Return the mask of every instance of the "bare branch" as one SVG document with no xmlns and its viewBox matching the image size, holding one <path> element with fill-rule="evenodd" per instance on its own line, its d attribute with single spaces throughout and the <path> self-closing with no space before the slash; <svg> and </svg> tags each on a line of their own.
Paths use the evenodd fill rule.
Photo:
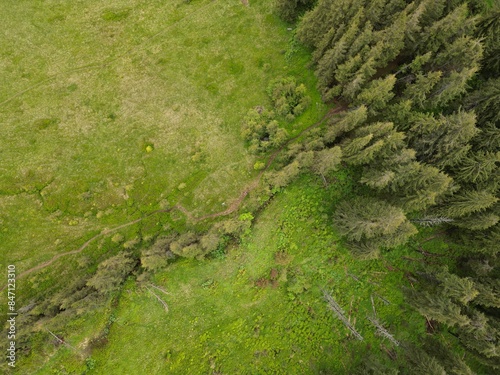
<svg viewBox="0 0 500 375">
<path fill-rule="evenodd" d="M 71 348 L 76 351 L 79 351 L 74 347 L 72 346 L 49 330 L 50 329 L 45 328 L 47 332 L 53 336 L 60 344 L 63 344 Z"/>
<path fill-rule="evenodd" d="M 355 280 L 361 283 L 363 282 L 356 276 L 350 273 L 348 273 L 346 274 Z"/>
<path fill-rule="evenodd" d="M 371 302 L 373 310 L 374 316 L 375 318 L 376 316 L 376 311 L 374 302 L 373 295 L 370 295 Z"/>
<path fill-rule="evenodd" d="M 352 333 L 358 340 L 363 341 L 363 338 L 349 322 L 345 315 L 345 313 L 342 309 L 336 302 L 330 294 L 325 291 L 327 290 L 322 289 L 323 294 L 325 299 L 328 303 L 329 308 L 331 309 L 344 324 Z"/>
<path fill-rule="evenodd" d="M 384 304 L 388 305 L 392 304 L 390 302 L 378 294 L 376 293 L 373 294 L 376 296 L 384 302 Z"/>
<path fill-rule="evenodd" d="M 146 285 L 146 289 L 148 289 L 148 291 L 154 295 L 163 306 L 168 314 L 169 310 L 167 303 L 163 300 L 149 288 Z"/>
<path fill-rule="evenodd" d="M 440 225 L 445 223 L 449 223 L 454 221 L 454 219 L 445 217 L 425 217 L 416 219 L 409 220 L 420 225 L 424 227 L 430 227 Z"/>
<path fill-rule="evenodd" d="M 390 340 L 394 345 L 399 346 L 400 344 L 382 325 L 376 318 L 367 317 L 367 318 L 377 329 L 377 333 L 382 336 Z"/>
<path fill-rule="evenodd" d="M 162 288 L 159 287 L 151 283 L 149 283 L 150 286 L 156 289 L 161 291 L 162 292 L 167 295 L 171 295 L 172 294 L 168 292 Z"/>
<path fill-rule="evenodd" d="M 328 187 L 328 183 L 325 177 L 321 172 L 320 174 L 323 180 L 325 187 Z"/>
</svg>

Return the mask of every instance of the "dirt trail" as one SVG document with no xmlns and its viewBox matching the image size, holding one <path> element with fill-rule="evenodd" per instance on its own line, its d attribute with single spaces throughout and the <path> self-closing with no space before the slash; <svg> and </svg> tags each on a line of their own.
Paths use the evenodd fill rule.
<svg viewBox="0 0 500 375">
<path fill-rule="evenodd" d="M 273 153 L 269 158 L 265 167 L 252 182 L 243 189 L 239 196 L 230 204 L 228 208 L 223 211 L 205 215 L 200 217 L 195 217 L 184 207 L 180 203 L 170 208 L 154 211 L 142 217 L 120 225 L 116 227 L 104 230 L 88 240 L 77 249 L 64 253 L 58 254 L 49 260 L 39 264 L 18 274 L 16 278 L 20 278 L 34 272 L 45 268 L 49 266 L 59 259 L 66 256 L 80 253 L 94 241 L 99 238 L 117 231 L 118 230 L 137 223 L 153 215 L 170 212 L 175 209 L 185 214 L 188 219 L 193 222 L 197 222 L 209 219 L 228 215 L 234 212 L 239 208 L 243 201 L 250 192 L 257 188 L 263 175 L 269 168 L 280 152 L 289 144 L 310 130 L 320 125 L 327 119 L 338 113 L 346 109 L 342 106 L 332 109 L 319 121 L 303 130 L 297 135 L 290 139 L 280 148 Z M 4 285 L 0 290 L 3 291 L 8 285 Z"/>
<path fill-rule="evenodd" d="M 62 257 L 66 256 L 80 253 L 94 241 L 99 238 L 114 232 L 125 227 L 135 224 L 143 220 L 148 217 L 158 213 L 167 212 L 171 211 L 174 208 L 167 209 L 154 211 L 150 213 L 145 216 L 131 221 L 110 229 L 106 229 L 102 231 L 88 240 L 77 249 L 64 253 L 58 254 L 49 260 L 41 263 L 29 269 L 24 271 L 17 275 L 17 279 L 27 275 L 31 273 L 42 269 L 52 264 L 57 260 Z M 6 285 L 0 289 L 2 292 L 6 287 Z"/>
</svg>

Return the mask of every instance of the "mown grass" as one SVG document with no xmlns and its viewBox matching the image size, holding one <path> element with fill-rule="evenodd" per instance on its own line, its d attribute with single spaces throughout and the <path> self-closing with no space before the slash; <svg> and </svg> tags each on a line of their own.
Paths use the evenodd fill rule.
<svg viewBox="0 0 500 375">
<path fill-rule="evenodd" d="M 349 176 L 342 172 L 336 175 L 336 182 L 326 189 L 318 178 L 305 176 L 277 196 L 255 220 L 255 225 L 239 246 L 230 247 L 224 258 L 201 261 L 182 260 L 169 265 L 165 271 L 155 275 L 151 283 L 166 290 L 169 294 L 153 289 L 169 306 L 169 313 L 145 287 L 149 284 L 129 280 L 122 293 L 119 304 L 112 312 L 115 319 L 108 336 L 109 344 L 90 353 L 86 365 L 78 354 L 67 348 L 62 348 L 37 374 L 81 372 L 87 366 L 89 374 L 161 373 L 178 374 L 317 374 L 324 373 L 347 374 L 370 352 L 387 361 L 386 351 L 397 348 L 387 340 L 375 335 L 376 330 L 366 318 L 374 314 L 399 341 L 413 340 L 425 331 L 424 320 L 404 305 L 401 286 L 409 284 L 395 262 L 379 260 L 358 262 L 341 246 L 331 224 L 332 203 L 350 190 Z M 344 325 L 328 310 L 321 288 L 329 291 L 364 338 L 362 342 L 355 340 Z M 68 341 L 75 345 L 82 343 L 82 336 L 69 334 Z M 82 330 L 89 324 L 82 321 Z M 400 256 L 407 250 L 401 249 Z"/>
<path fill-rule="evenodd" d="M 0 218 L 2 225 L 0 267 L 15 263 L 19 273 L 60 253 L 77 249 L 86 240 L 102 230 L 128 222 L 156 209 L 181 203 L 196 216 L 223 210 L 226 200 L 238 197 L 240 192 L 257 174 L 253 169 L 254 157 L 246 152 L 240 133 L 241 121 L 248 109 L 258 105 L 268 105 L 265 89 L 272 78 L 292 74 L 307 84 L 314 97 L 315 80 L 312 73 L 304 68 L 309 57 L 302 49 L 286 55 L 291 34 L 272 12 L 270 3 L 256 0 L 247 8 L 239 1 L 148 1 L 121 0 L 109 2 L 86 1 L 76 4 L 58 1 L 5 3 L 0 4 L 5 35 L 0 42 L 0 61 L 4 69 L 0 91 L 0 121 L 4 136 L 1 141 Z M 298 120 L 293 126 L 298 129 L 321 117 L 326 107 L 316 104 L 305 114 L 307 121 Z M 27 288 L 23 291 L 27 299 L 36 292 Z M 160 224 L 150 230 L 152 234 L 162 229 Z M 134 237 L 142 229 L 135 225 Z M 89 250 L 102 254 L 94 245 Z"/>
</svg>

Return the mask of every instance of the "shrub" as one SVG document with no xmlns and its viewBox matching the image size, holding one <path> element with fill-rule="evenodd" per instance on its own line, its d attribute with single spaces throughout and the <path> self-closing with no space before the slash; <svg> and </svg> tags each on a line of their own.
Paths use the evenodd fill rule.
<svg viewBox="0 0 500 375">
<path fill-rule="evenodd" d="M 286 130 L 280 128 L 278 122 L 273 119 L 274 115 L 272 112 L 262 111 L 259 109 L 252 109 L 247 114 L 244 120 L 242 128 L 242 134 L 246 141 L 250 142 L 249 150 L 254 153 L 263 152 L 275 147 L 278 147 L 285 143 L 288 137 Z"/>
<path fill-rule="evenodd" d="M 88 280 L 87 285 L 93 287 L 102 294 L 104 294 L 118 290 L 125 279 L 132 271 L 135 268 L 136 262 L 128 252 L 122 252 L 106 260 L 99 265 L 97 271 L 92 278 Z"/>
<path fill-rule="evenodd" d="M 268 87 L 267 92 L 273 104 L 277 114 L 284 117 L 290 121 L 302 113 L 303 113 L 310 103 L 310 99 L 306 94 L 306 87 L 302 84 L 298 85 L 293 77 L 288 77 L 279 79 L 273 80 Z"/>
<path fill-rule="evenodd" d="M 175 236 L 163 236 L 158 238 L 152 246 L 146 249 L 142 250 L 141 255 L 141 263 L 142 267 L 148 270 L 153 271 L 163 268 L 168 264 L 169 255 L 171 242 L 175 239 Z"/>
</svg>

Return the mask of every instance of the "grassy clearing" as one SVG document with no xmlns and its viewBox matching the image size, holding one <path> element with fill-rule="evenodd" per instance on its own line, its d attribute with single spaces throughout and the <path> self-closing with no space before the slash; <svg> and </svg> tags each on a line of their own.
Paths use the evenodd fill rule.
<svg viewBox="0 0 500 375">
<path fill-rule="evenodd" d="M 239 1 L 159 1 L 141 2 L 128 0 L 106 2 L 86 1 L 76 4 L 58 1 L 5 3 L 0 5 L 5 35 L 0 42 L 0 61 L 4 71 L 0 88 L 0 120 L 5 136 L 1 141 L 0 220 L 2 224 L 0 268 L 14 262 L 20 272 L 61 253 L 76 249 L 86 240 L 102 230 L 133 220 L 153 210 L 180 202 L 196 216 L 222 210 L 224 201 L 236 196 L 257 173 L 252 169 L 254 157 L 247 154 L 239 133 L 241 120 L 248 109 L 267 102 L 265 90 L 270 80 L 281 75 L 295 74 L 314 92 L 315 81 L 312 73 L 304 69 L 308 57 L 304 51 L 295 50 L 287 55 L 291 33 L 271 12 L 271 3 L 256 0 L 247 8 Z M 325 109 L 324 105 L 315 105 L 291 126 L 299 129 L 308 125 L 310 120 L 320 118 Z M 163 219 L 158 217 L 159 224 L 150 230 L 151 234 L 161 230 Z M 136 226 L 134 236 L 142 229 Z"/>
<path fill-rule="evenodd" d="M 80 372 L 87 365 L 90 374 L 160 373 L 181 374 L 221 373 L 226 374 L 294 374 L 347 373 L 369 351 L 383 358 L 394 347 L 388 340 L 375 335 L 375 329 L 365 317 L 373 315 L 372 295 L 378 318 L 398 340 L 414 339 L 424 332 L 425 325 L 421 317 L 406 308 L 402 300 L 401 285 L 408 284 L 402 273 L 396 269 L 398 263 L 382 261 L 356 262 L 347 251 L 337 244 L 338 239 L 330 223 L 331 206 L 323 204 L 339 197 L 349 190 L 349 177 L 340 172 L 328 191 L 318 178 L 305 176 L 276 197 L 258 217 L 252 230 L 239 246 L 230 248 L 225 258 L 199 262 L 183 260 L 170 265 L 166 271 L 156 275 L 153 282 L 167 291 L 168 295 L 156 291 L 170 305 L 168 313 L 149 291 L 132 280 L 127 283 L 117 307 L 113 312 L 114 322 L 109 333 L 107 346 L 93 351 L 86 365 L 70 349 L 62 348 L 37 374 Z M 358 342 L 326 306 L 320 287 L 329 290 L 365 340 Z M 82 339 L 81 335 L 71 335 L 67 339 L 76 346 Z M 82 321 L 82 331 L 89 324 Z M 407 250 L 401 249 L 399 257 Z"/>
<path fill-rule="evenodd" d="M 239 133 L 241 120 L 249 108 L 268 103 L 265 90 L 271 78 L 293 75 L 306 84 L 312 97 L 312 107 L 286 128 L 292 136 L 318 120 L 325 112 L 315 88 L 315 77 L 304 68 L 309 56 L 290 42 L 291 34 L 271 12 L 271 3 L 256 0 L 246 7 L 239 1 L 139 2 L 130 0 L 106 2 L 88 1 L 73 4 L 55 1 L 0 5 L 5 20 L 6 37 L 0 41 L 0 60 L 6 72 L 0 90 L 0 121 L 7 137 L 1 139 L 0 219 L 2 224 L 0 268 L 14 262 L 20 272 L 54 256 L 75 249 L 101 231 L 135 220 L 154 210 L 180 203 L 196 216 L 222 211 L 258 173 L 252 169 L 256 158 L 247 153 Z M 393 270 L 389 271 L 383 261 L 357 262 L 340 246 L 329 220 L 333 207 L 325 204 L 349 191 L 348 177 L 340 172 L 329 190 L 322 189 L 322 182 L 306 176 L 282 193 L 259 215 L 254 228 L 241 245 L 230 248 L 225 258 L 202 261 L 177 261 L 155 277 L 154 283 L 168 290 L 168 314 L 149 291 L 129 279 L 117 305 L 109 304 L 77 318 L 59 329 L 73 348 L 48 344 L 44 321 L 39 322 L 31 353 L 21 353 L 17 373 L 57 374 L 74 373 L 117 374 L 154 373 L 268 373 L 272 374 L 345 373 L 369 345 L 376 354 L 391 345 L 378 337 L 365 317 L 373 312 L 370 296 L 374 295 L 377 314 L 398 340 L 416 336 L 425 328 L 420 318 L 405 310 L 399 285 L 406 282 L 398 268 L 401 253 L 390 258 Z M 53 293 L 77 273 L 92 274 L 98 262 L 123 249 L 123 242 L 158 234 L 166 226 L 183 226 L 182 216 L 177 222 L 165 215 L 151 216 L 142 222 L 98 238 L 80 254 L 62 259 L 44 270 L 18 281 L 19 307 L 28 304 L 33 296 Z M 366 340 L 358 344 L 326 307 L 320 288 L 328 288 Z M 108 344 L 89 353 L 82 351 L 89 339 L 110 326 Z M 124 239 L 112 241 L 116 233 Z"/>
</svg>

